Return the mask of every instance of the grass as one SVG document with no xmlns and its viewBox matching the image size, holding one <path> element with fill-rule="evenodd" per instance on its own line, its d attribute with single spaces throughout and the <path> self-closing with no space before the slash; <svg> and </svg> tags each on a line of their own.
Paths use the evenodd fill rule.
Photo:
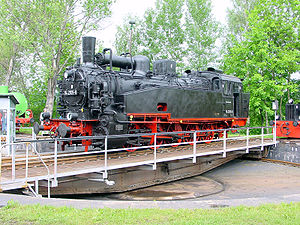
<svg viewBox="0 0 300 225">
<path fill-rule="evenodd" d="M 16 130 L 17 135 L 18 133 L 25 134 L 32 134 L 32 130 L 33 129 L 29 128 L 20 127 L 19 130 Z"/>
<path fill-rule="evenodd" d="M 238 132 L 228 132 L 228 136 L 229 138 L 233 137 L 237 137 L 242 136 L 246 138 L 246 130 L 241 130 Z M 250 137 L 253 135 L 261 135 L 261 129 L 257 130 L 251 131 L 249 133 L 250 138 L 258 138 L 256 137 Z M 271 133 L 270 133 L 271 131 L 268 132 L 271 134 L 267 135 L 266 136 L 267 132 L 265 128 L 264 134 L 264 136 L 265 134 L 264 139 L 269 138 L 273 138 L 273 134 Z"/>
<path fill-rule="evenodd" d="M 269 204 L 256 207 L 250 207 L 242 206 L 229 208 L 215 209 L 181 209 L 177 210 L 169 209 L 113 209 L 106 208 L 102 209 L 77 209 L 69 207 L 59 207 L 35 205 L 21 205 L 15 202 L 9 202 L 8 205 L 0 209 L 0 224 L 300 224 L 300 203 L 280 204 Z"/>
</svg>

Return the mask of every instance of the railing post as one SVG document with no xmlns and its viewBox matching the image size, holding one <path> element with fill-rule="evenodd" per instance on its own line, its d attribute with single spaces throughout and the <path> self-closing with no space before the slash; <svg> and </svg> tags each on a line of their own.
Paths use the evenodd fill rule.
<svg viewBox="0 0 300 225">
<path fill-rule="evenodd" d="M 224 153 L 223 151 L 223 157 L 226 157 L 226 137 L 227 133 L 225 129 L 224 131 L 223 138 L 223 149 Z"/>
<path fill-rule="evenodd" d="M 275 125 L 273 128 L 273 142 L 276 148 L 276 122 Z"/>
<path fill-rule="evenodd" d="M 108 139 L 106 135 L 105 137 L 105 170 L 103 175 L 103 179 L 107 179 L 108 175 L 107 174 L 107 152 L 108 146 L 107 145 Z"/>
<path fill-rule="evenodd" d="M 35 140 L 36 139 L 36 135 L 34 131 L 34 127 L 31 127 L 32 133 L 32 139 Z"/>
<path fill-rule="evenodd" d="M 39 192 L 39 188 L 38 184 L 39 180 L 37 178 L 35 181 L 35 192 L 38 196 Z"/>
<path fill-rule="evenodd" d="M 193 137 L 193 163 L 196 163 L 196 143 L 197 145 L 196 140 L 197 132 L 195 131 L 194 130 Z"/>
<path fill-rule="evenodd" d="M 57 179 L 57 155 L 58 147 L 58 143 L 57 139 L 55 139 L 54 154 L 54 184 L 52 185 L 57 186 L 57 182 L 58 184 Z"/>
<path fill-rule="evenodd" d="M 29 167 L 28 169 L 28 164 L 29 158 L 28 160 L 29 155 L 29 151 L 28 153 L 29 149 L 28 151 L 29 147 L 28 149 L 29 143 L 26 143 L 26 164 L 25 168 L 26 170 L 25 174 L 26 182 L 27 184 L 28 175 L 28 171 Z"/>
<path fill-rule="evenodd" d="M 2 149 L 1 136 L 0 137 L 0 193 L 2 190 L 1 186 L 2 180 Z"/>
<path fill-rule="evenodd" d="M 50 175 L 48 173 L 48 196 L 46 197 L 50 198 Z"/>
<path fill-rule="evenodd" d="M 246 135 L 246 153 L 249 153 L 249 129 L 247 126 Z"/>
<path fill-rule="evenodd" d="M 263 150 L 264 146 L 264 127 L 262 127 L 261 130 L 261 150 Z"/>
<path fill-rule="evenodd" d="M 32 139 L 35 140 L 36 140 L 36 135 L 34 131 L 34 129 L 32 126 Z M 37 146 L 36 148 L 37 144 L 35 141 L 32 145 L 35 150 L 37 151 Z"/>
<path fill-rule="evenodd" d="M 276 119 L 277 115 L 276 114 L 277 110 L 275 110 L 275 123 L 273 133 L 273 140 L 276 148 L 276 138 L 277 126 L 276 122 L 277 123 Z"/>
<path fill-rule="evenodd" d="M 12 149 L 12 156 L 11 154 L 12 160 L 12 180 L 15 180 L 15 147 L 14 149 L 11 145 Z"/>
<path fill-rule="evenodd" d="M 156 170 L 157 166 L 156 165 L 156 161 L 157 157 L 156 159 L 157 155 L 156 156 L 157 152 L 157 134 L 155 134 L 154 137 L 154 159 L 153 170 Z"/>
</svg>

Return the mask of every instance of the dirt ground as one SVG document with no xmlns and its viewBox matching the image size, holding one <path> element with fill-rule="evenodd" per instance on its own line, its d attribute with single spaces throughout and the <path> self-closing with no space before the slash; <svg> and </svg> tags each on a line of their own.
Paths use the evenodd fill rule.
<svg viewBox="0 0 300 225">
<path fill-rule="evenodd" d="M 300 168 L 277 164 L 259 161 L 239 160 L 235 160 L 205 174 L 204 176 L 219 180 L 224 184 L 225 190 L 218 194 L 202 198 L 203 200 L 208 199 L 225 199 L 244 198 L 265 197 L 270 198 L 278 196 L 297 194 L 300 194 Z"/>
<path fill-rule="evenodd" d="M 275 198 L 287 195 L 300 194 L 300 168 L 260 161 L 244 160 L 237 159 L 202 175 L 170 183 L 155 186 L 141 189 L 120 194 L 104 196 L 99 195 L 93 196 L 86 196 L 85 199 L 112 199 L 135 200 L 164 200 L 189 199 L 190 201 L 207 200 L 244 199 L 249 198 Z"/>
</svg>

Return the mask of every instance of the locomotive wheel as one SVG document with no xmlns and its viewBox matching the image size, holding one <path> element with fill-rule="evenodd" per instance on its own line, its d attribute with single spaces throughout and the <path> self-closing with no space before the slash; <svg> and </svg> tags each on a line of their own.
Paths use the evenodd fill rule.
<svg viewBox="0 0 300 225">
<path fill-rule="evenodd" d="M 210 132 L 205 133 L 207 134 L 207 135 L 204 140 L 212 140 L 214 137 L 214 132 L 212 131 Z M 210 141 L 206 141 L 208 142 L 204 142 L 208 144 L 212 142 Z"/>
<path fill-rule="evenodd" d="M 176 125 L 175 123 L 173 127 L 172 124 L 168 130 L 168 132 L 175 132 L 182 131 L 182 127 L 181 125 L 176 123 Z M 183 142 L 182 141 L 182 139 L 180 138 L 176 138 L 176 142 L 179 143 Z M 176 147 L 180 146 L 178 144 L 174 144 L 173 146 L 172 144 L 172 147 Z M 182 136 L 182 134 L 177 134 L 180 136 Z"/>
<path fill-rule="evenodd" d="M 187 142 L 193 142 L 194 141 L 193 134 L 190 135 L 192 136 L 185 138 L 186 143 Z M 193 146 L 194 144 L 195 143 L 190 143 L 188 144 Z"/>
<path fill-rule="evenodd" d="M 223 138 L 224 134 L 223 132 L 217 132 L 216 135 L 217 133 L 217 137 L 218 139 Z"/>
<path fill-rule="evenodd" d="M 173 139 L 171 138 L 161 138 L 157 140 L 157 145 L 170 144 L 171 144 Z M 157 148 L 163 147 L 165 146 L 157 146 Z M 172 146 L 173 148 L 173 145 Z"/>
<path fill-rule="evenodd" d="M 181 143 L 182 141 L 182 139 L 177 139 L 177 143 Z M 180 145 L 178 144 L 174 144 L 176 145 L 172 145 L 172 147 L 178 147 Z"/>
<path fill-rule="evenodd" d="M 183 140 L 185 141 L 183 142 L 193 142 L 194 140 L 194 134 L 192 133 L 190 134 L 186 134 L 186 135 Z M 197 125 L 187 125 L 185 131 L 193 131 L 198 130 Z M 195 143 L 190 143 L 188 144 L 193 146 L 194 144 Z"/>
<path fill-rule="evenodd" d="M 159 136 L 159 135 L 158 133 L 156 141 L 156 145 L 170 144 L 172 141 L 172 137 L 168 138 L 168 136 Z M 163 124 L 158 124 L 157 130 L 159 134 L 159 132 L 170 132 L 169 129 L 166 129 Z M 153 146 L 154 144 L 154 136 L 153 136 L 150 143 L 152 143 Z M 161 147 L 163 146 L 157 146 L 157 149 Z M 154 147 L 151 147 L 151 149 L 154 149 Z"/>
<path fill-rule="evenodd" d="M 125 151 L 130 152 L 134 152 L 138 149 L 132 149 L 129 147 L 138 147 L 133 145 L 133 144 L 127 144 L 123 145 L 123 148 L 129 148 Z"/>
<path fill-rule="evenodd" d="M 204 143 L 208 144 L 210 143 L 212 142 L 210 141 L 214 139 L 215 132 L 213 131 L 208 131 L 207 133 L 206 131 L 204 138 L 203 136 L 203 140 L 211 140 L 206 142 Z M 208 125 L 204 125 L 202 128 L 202 130 L 209 130 L 214 129 L 214 126 L 209 124 Z"/>
</svg>

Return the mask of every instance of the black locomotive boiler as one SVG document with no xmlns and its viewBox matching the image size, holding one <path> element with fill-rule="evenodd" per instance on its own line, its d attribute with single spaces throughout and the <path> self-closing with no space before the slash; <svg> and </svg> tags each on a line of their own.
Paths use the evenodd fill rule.
<svg viewBox="0 0 300 225">
<path fill-rule="evenodd" d="M 63 75 L 57 82 L 59 93 L 57 110 L 60 115 L 60 119 L 50 119 L 50 114 L 45 111 L 42 115 L 42 125 L 35 124 L 35 131 L 44 130 L 50 130 L 54 136 L 65 137 L 111 135 L 137 133 L 145 133 L 142 138 L 130 139 L 126 138 L 110 141 L 111 146 L 136 146 L 148 144 L 153 144 L 153 139 L 147 133 L 158 133 L 157 138 L 158 144 L 174 141 L 190 140 L 191 136 L 180 134 L 171 136 L 159 135 L 159 132 L 164 132 L 219 129 L 236 127 L 245 125 L 248 117 L 249 93 L 243 93 L 242 81 L 236 77 L 223 74 L 219 71 L 210 68 L 206 71 L 187 71 L 178 77 L 176 73 L 176 63 L 170 60 L 162 59 L 153 62 L 152 71 L 150 69 L 150 60 L 145 56 L 132 56 L 128 53 L 120 56 L 113 55 L 111 49 L 104 49 L 102 53 L 95 54 L 95 37 L 83 37 L 82 52 L 82 65 L 78 59 L 76 65 L 66 69 Z M 222 132 L 209 132 L 198 133 L 197 140 L 208 140 L 222 136 Z M 92 141 L 84 140 L 79 143 L 86 146 L 100 147 L 104 144 L 100 141 Z"/>
</svg>

